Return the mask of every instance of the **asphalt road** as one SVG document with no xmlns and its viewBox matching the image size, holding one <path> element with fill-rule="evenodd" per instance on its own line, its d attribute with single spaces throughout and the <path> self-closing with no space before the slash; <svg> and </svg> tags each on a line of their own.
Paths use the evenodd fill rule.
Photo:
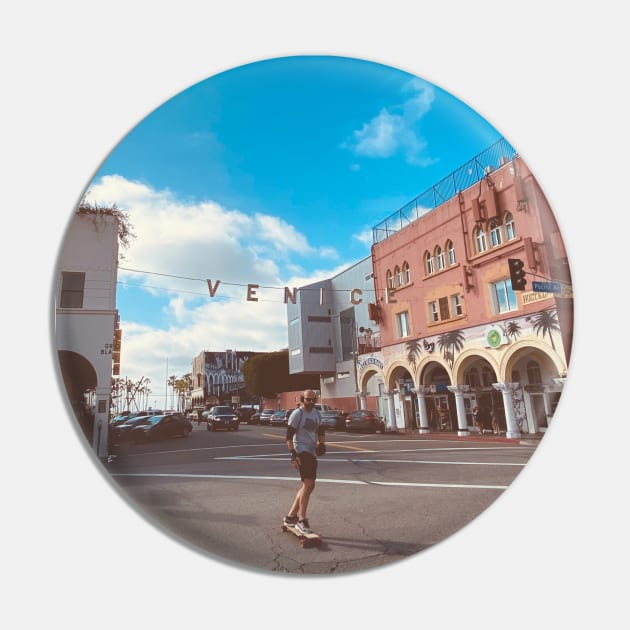
<svg viewBox="0 0 630 630">
<path fill-rule="evenodd" d="M 297 474 L 291 466 L 284 442 L 284 428 L 242 424 L 238 432 L 208 432 L 202 424 L 189 436 L 150 444 L 119 447 L 106 467 L 126 500 L 155 526 L 200 553 L 250 569 L 291 574 L 334 574 L 369 569 L 407 558 L 449 537 L 490 506 L 509 486 L 532 456 L 536 446 L 488 437 L 467 439 L 445 436 L 406 434 L 369 435 L 328 432 L 327 454 L 319 459 L 318 481 L 309 506 L 310 526 L 323 536 L 320 548 L 303 549 L 291 533 L 281 532 L 281 522 L 299 486 Z"/>
</svg>

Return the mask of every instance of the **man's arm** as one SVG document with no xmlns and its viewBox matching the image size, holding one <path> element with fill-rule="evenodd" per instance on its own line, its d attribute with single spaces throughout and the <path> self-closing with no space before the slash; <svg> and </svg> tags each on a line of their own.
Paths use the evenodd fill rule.
<svg viewBox="0 0 630 630">
<path fill-rule="evenodd" d="M 286 444 L 289 451 L 291 455 L 291 463 L 295 468 L 299 468 L 301 463 L 299 458 L 295 450 L 294 445 L 293 438 L 296 432 L 296 430 L 293 426 L 289 425 L 286 431 Z"/>
</svg>

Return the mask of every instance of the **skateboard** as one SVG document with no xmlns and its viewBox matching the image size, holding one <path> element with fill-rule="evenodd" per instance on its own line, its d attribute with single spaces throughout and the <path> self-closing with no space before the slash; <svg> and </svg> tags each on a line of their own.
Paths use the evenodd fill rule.
<svg viewBox="0 0 630 630">
<path fill-rule="evenodd" d="M 319 546 L 322 540 L 320 535 L 315 533 L 307 534 L 300 532 L 297 528 L 293 526 L 287 525 L 283 523 L 281 527 L 283 532 L 289 531 L 295 535 L 300 541 L 301 547 L 303 548 L 315 546 Z"/>
</svg>

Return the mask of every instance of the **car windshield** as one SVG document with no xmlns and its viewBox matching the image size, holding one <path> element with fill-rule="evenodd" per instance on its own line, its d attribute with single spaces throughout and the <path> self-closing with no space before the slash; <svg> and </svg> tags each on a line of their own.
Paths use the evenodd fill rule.
<svg viewBox="0 0 630 630">
<path fill-rule="evenodd" d="M 149 418 L 147 418 L 147 420 L 146 424 L 156 424 L 160 422 L 165 416 L 161 415 L 157 416 L 153 416 Z"/>
<path fill-rule="evenodd" d="M 215 414 L 232 414 L 233 412 L 232 408 L 225 406 L 221 406 L 223 407 L 216 407 L 214 411 Z"/>
</svg>

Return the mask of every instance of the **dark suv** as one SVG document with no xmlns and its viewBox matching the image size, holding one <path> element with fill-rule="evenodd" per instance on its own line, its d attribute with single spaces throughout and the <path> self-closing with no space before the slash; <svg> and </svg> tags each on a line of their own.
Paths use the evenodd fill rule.
<svg viewBox="0 0 630 630">
<path fill-rule="evenodd" d="M 227 406 L 213 406 L 208 412 L 204 412 L 208 431 L 215 431 L 219 429 L 238 430 L 240 421 L 239 417 L 231 407 Z"/>
</svg>

